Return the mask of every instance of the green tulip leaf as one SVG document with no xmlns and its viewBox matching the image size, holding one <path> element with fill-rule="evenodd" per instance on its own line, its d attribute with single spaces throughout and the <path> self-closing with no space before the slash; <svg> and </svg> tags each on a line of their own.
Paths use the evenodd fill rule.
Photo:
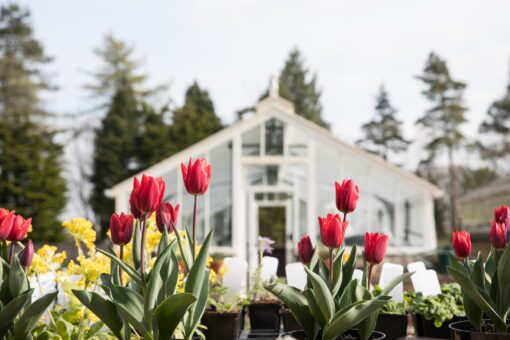
<svg viewBox="0 0 510 340">
<path fill-rule="evenodd" d="M 138 284 L 143 287 L 146 287 L 145 283 L 141 278 L 140 274 L 133 268 L 118 258 L 117 257 L 116 255 L 98 248 L 96 250 L 101 253 L 108 257 L 118 265 L 127 274 Z M 137 247 L 132 247 L 135 248 Z"/>
<path fill-rule="evenodd" d="M 119 314 L 119 311 L 115 305 L 110 301 L 105 299 L 97 293 L 80 290 L 73 290 L 72 291 L 79 301 L 96 315 L 113 333 L 116 337 L 122 340 L 126 340 L 129 339 L 129 331 L 128 327 L 125 327 L 124 323 Z"/>
<path fill-rule="evenodd" d="M 307 300 L 301 293 L 299 290 L 294 287 L 287 285 L 277 283 L 266 286 L 265 289 L 269 291 L 289 307 L 297 321 L 304 331 L 308 339 L 315 339 L 318 332 L 318 328 L 310 311 Z"/>
<path fill-rule="evenodd" d="M 312 289 L 308 289 L 304 291 L 303 290 L 302 294 L 305 298 L 308 304 L 310 312 L 315 320 L 320 326 L 320 327 L 324 327 L 326 325 L 326 321 L 323 315 Z"/>
<path fill-rule="evenodd" d="M 354 272 L 355 266 L 357 249 L 356 245 L 352 245 L 351 251 L 347 260 L 344 264 L 342 270 L 343 271 L 342 276 L 342 282 L 340 287 L 338 291 L 341 294 L 345 288 L 352 280 L 352 276 Z"/>
<path fill-rule="evenodd" d="M 188 247 L 183 245 L 183 240 L 182 240 L 178 231 L 175 227 L 174 229 L 174 233 L 175 233 L 180 252 L 187 272 L 191 270 L 192 257 Z M 190 239 L 186 240 L 187 243 L 190 243 Z M 188 234 L 187 231 L 186 234 Z"/>
<path fill-rule="evenodd" d="M 159 336 L 159 340 L 167 340 L 171 339 L 178 325 L 192 304 L 196 302 L 196 298 L 192 294 L 184 293 L 180 293 L 171 296 L 161 303 L 154 311 L 154 317 L 157 323 Z"/>
<path fill-rule="evenodd" d="M 6 336 L 7 332 L 13 321 L 16 317 L 21 311 L 25 305 L 30 299 L 34 289 L 31 289 L 27 291 L 16 297 L 3 307 L 0 311 L 0 338 Z"/>
<path fill-rule="evenodd" d="M 9 273 L 9 289 L 11 296 L 15 297 L 25 292 L 28 288 L 28 283 L 27 278 L 17 256 L 13 256 L 13 257 Z"/>
<path fill-rule="evenodd" d="M 208 234 L 192 266 L 186 281 L 185 286 L 185 292 L 198 296 L 203 283 L 203 278 L 205 275 L 205 270 L 207 262 L 208 256 L 208 252 L 211 239 L 213 234 L 213 229 Z"/>
<path fill-rule="evenodd" d="M 166 227 L 166 225 L 163 229 L 163 231 L 162 236 L 158 245 L 157 252 L 157 256 L 159 257 L 167 247 L 168 245 L 168 231 Z"/>
<path fill-rule="evenodd" d="M 510 246 L 507 246 L 504 251 L 501 257 L 497 266 L 499 285 L 499 289 L 500 293 L 504 293 L 503 292 L 510 283 Z"/>
<path fill-rule="evenodd" d="M 56 292 L 48 294 L 40 298 L 31 304 L 24 310 L 21 316 L 16 322 L 14 328 L 14 340 L 23 340 L 31 338 L 31 333 L 40 318 L 45 311 L 54 300 L 59 292 L 57 290 Z"/>
<path fill-rule="evenodd" d="M 305 270 L 312 284 L 314 294 L 317 299 L 318 304 L 322 314 L 327 323 L 330 321 L 335 311 L 335 308 L 333 298 L 326 284 L 322 278 L 305 267 Z"/>
<path fill-rule="evenodd" d="M 140 223 L 138 219 L 137 218 L 134 227 L 133 237 L 132 244 L 133 245 L 132 250 L 132 255 L 135 271 L 140 268 L 141 258 L 141 246 L 140 248 L 141 240 L 141 227 Z"/>
<path fill-rule="evenodd" d="M 142 296 L 135 291 L 129 288 L 120 286 L 114 286 L 110 289 L 112 300 L 113 302 L 124 319 L 128 321 L 135 329 L 140 334 L 146 336 L 148 332 L 147 326 L 150 321 L 144 323 L 144 300 Z"/>
</svg>

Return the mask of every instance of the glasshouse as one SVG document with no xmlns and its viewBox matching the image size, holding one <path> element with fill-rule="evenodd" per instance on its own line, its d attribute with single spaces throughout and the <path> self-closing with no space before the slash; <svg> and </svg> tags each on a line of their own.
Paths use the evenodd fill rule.
<svg viewBox="0 0 510 340">
<path fill-rule="evenodd" d="M 442 194 L 438 188 L 421 178 L 338 138 L 330 132 L 294 113 L 292 103 L 278 96 L 277 86 L 274 82 L 270 95 L 257 104 L 255 113 L 142 172 L 147 174 L 162 177 L 167 183 L 165 200 L 181 204 L 182 213 L 179 217 L 178 225 L 190 226 L 192 199 L 185 194 L 181 178 L 181 163 L 187 163 L 189 157 L 203 157 L 209 161 L 214 171 L 211 181 L 211 189 L 205 196 L 204 202 L 198 206 L 197 236 L 201 241 L 211 226 L 215 228 L 214 251 L 246 258 L 253 267 L 256 260 L 255 249 L 258 235 L 267 236 L 275 240 L 275 255 L 285 262 L 292 262 L 296 256 L 294 245 L 302 234 L 308 234 L 317 239 L 317 217 L 334 211 L 334 192 L 332 185 L 341 178 L 352 178 L 358 185 L 360 193 L 365 198 L 351 218 L 346 244 L 361 243 L 366 231 L 379 232 L 391 235 L 390 251 L 399 254 L 412 254 L 430 251 L 436 248 L 436 233 L 432 200 Z M 128 178 L 107 191 L 107 195 L 115 199 L 117 212 L 127 211 L 133 178 Z"/>
</svg>

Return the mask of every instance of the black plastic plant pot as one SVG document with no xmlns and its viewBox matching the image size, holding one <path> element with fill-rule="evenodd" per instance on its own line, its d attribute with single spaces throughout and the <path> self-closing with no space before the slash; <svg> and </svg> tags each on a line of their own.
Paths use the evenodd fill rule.
<svg viewBox="0 0 510 340">
<path fill-rule="evenodd" d="M 396 339 L 405 338 L 407 334 L 408 322 L 408 314 L 393 314 L 379 313 L 378 317 L 375 330 L 382 333 L 386 335 L 385 339 L 392 340 Z"/>
<path fill-rule="evenodd" d="M 282 334 L 279 339 L 286 340 L 296 339 L 297 340 L 311 340 L 306 338 L 304 331 L 300 330 L 298 331 L 294 331 Z M 336 340 L 351 340 L 360 339 L 359 335 L 357 330 L 353 329 L 348 331 L 341 336 L 337 337 Z M 377 331 L 374 331 L 369 339 L 370 340 L 380 340 L 386 338 L 385 334 Z"/>
<path fill-rule="evenodd" d="M 469 321 L 465 320 L 466 321 L 459 321 L 450 323 L 449 327 L 451 334 L 451 339 L 458 340 L 510 340 L 510 333 L 494 333 L 482 332 L 475 330 Z M 487 324 L 491 324 L 491 320 L 486 320 Z"/>
<path fill-rule="evenodd" d="M 248 307 L 248 311 L 250 323 L 251 330 L 270 330 L 278 332 L 280 329 L 280 312 L 281 304 L 278 302 L 252 302 Z"/>
<path fill-rule="evenodd" d="M 413 314 L 414 325 L 415 325 L 416 336 L 420 337 L 424 337 L 442 339 L 450 339 L 450 333 L 449 324 L 454 322 L 467 320 L 463 317 L 455 317 L 450 320 L 444 321 L 440 328 L 434 325 L 434 320 L 427 320 L 423 315 L 419 314 Z"/>
<path fill-rule="evenodd" d="M 290 309 L 283 307 L 281 310 L 281 317 L 283 325 L 284 332 L 289 332 L 299 330 L 301 330 L 301 327 L 295 318 L 293 314 Z"/>
<path fill-rule="evenodd" d="M 242 313 L 238 312 L 226 313 L 219 313 L 215 311 L 206 311 L 202 317 L 201 321 L 203 325 L 208 328 L 203 331 L 206 339 L 216 340 L 235 340 L 239 339 L 240 334 L 242 330 L 241 327 L 241 321 Z"/>
</svg>

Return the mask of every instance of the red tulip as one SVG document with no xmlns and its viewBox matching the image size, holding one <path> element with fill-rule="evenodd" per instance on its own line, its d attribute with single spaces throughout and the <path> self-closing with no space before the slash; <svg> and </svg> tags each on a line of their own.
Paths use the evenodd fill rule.
<svg viewBox="0 0 510 340">
<path fill-rule="evenodd" d="M 209 186 L 210 181 L 211 177 L 211 167 L 205 159 L 198 159 L 193 163 L 190 157 L 189 163 L 187 167 L 181 162 L 181 168 L 185 187 L 188 193 L 195 196 L 202 195 L 206 192 Z"/>
<path fill-rule="evenodd" d="M 170 234 L 173 230 L 173 226 L 177 221 L 179 209 L 179 203 L 175 207 L 168 203 L 163 203 L 160 207 L 156 212 L 156 221 L 158 229 L 162 234 L 165 226 Z"/>
<path fill-rule="evenodd" d="M 298 243 L 297 249 L 298 251 L 298 255 L 300 259 L 301 262 L 306 265 L 309 264 L 313 256 L 315 250 L 313 246 L 312 242 L 309 236 L 307 235 L 302 237 Z"/>
<path fill-rule="evenodd" d="M 1 208 L 0 209 L 0 240 L 6 240 L 12 228 L 13 223 L 15 215 L 14 216 L 15 211 L 9 211 L 5 209 Z"/>
<path fill-rule="evenodd" d="M 510 228 L 510 208 L 507 206 L 504 206 L 504 205 L 494 209 L 494 219 L 497 223 L 502 224 L 504 225 L 507 230 Z"/>
<path fill-rule="evenodd" d="M 34 247 L 32 241 L 33 240 L 28 240 L 28 242 L 26 246 L 21 253 L 20 262 L 22 267 L 27 268 L 31 265 L 34 255 Z"/>
<path fill-rule="evenodd" d="M 370 233 L 366 232 L 365 237 L 365 244 L 364 255 L 367 262 L 373 265 L 380 264 L 383 260 L 386 254 L 388 241 L 388 236 L 378 233 Z"/>
<path fill-rule="evenodd" d="M 6 239 L 12 242 L 18 242 L 22 240 L 26 237 L 28 230 L 31 224 L 32 218 L 29 218 L 25 220 L 22 216 L 18 215 L 15 215 L 11 230 L 9 234 Z"/>
<path fill-rule="evenodd" d="M 452 240 L 453 238 L 452 244 L 456 254 L 459 258 L 466 258 L 470 255 L 471 249 L 471 244 L 470 235 L 468 232 L 464 231 L 458 231 L 452 233 Z"/>
<path fill-rule="evenodd" d="M 496 249 L 504 249 L 506 244 L 506 228 L 504 224 L 503 223 L 499 223 L 495 220 L 493 220 L 491 226 L 490 235 L 490 239 L 492 246 Z"/>
<path fill-rule="evenodd" d="M 359 196 L 359 192 L 358 187 L 353 181 L 349 179 L 350 180 L 344 180 L 341 185 L 337 182 L 335 182 L 336 196 L 336 204 L 338 210 L 345 214 L 353 212 L 356 208 L 358 202 Z"/>
<path fill-rule="evenodd" d="M 330 248 L 338 248 L 343 243 L 345 235 L 345 231 L 348 225 L 348 221 L 342 221 L 340 215 L 336 214 L 328 214 L 325 218 L 319 217 L 319 221 L 321 234 L 322 243 L 326 246 Z"/>
<path fill-rule="evenodd" d="M 117 245 L 121 246 L 126 244 L 130 242 L 133 234 L 133 215 L 121 213 L 120 215 L 114 214 L 111 215 L 110 222 L 110 230 L 112 242 Z"/>
<path fill-rule="evenodd" d="M 135 177 L 133 185 L 133 189 L 130 196 L 130 204 L 133 215 L 140 219 L 145 214 L 149 215 L 158 209 L 162 202 L 166 185 L 161 177 L 156 178 L 149 176 L 143 175 L 140 183 Z"/>
</svg>

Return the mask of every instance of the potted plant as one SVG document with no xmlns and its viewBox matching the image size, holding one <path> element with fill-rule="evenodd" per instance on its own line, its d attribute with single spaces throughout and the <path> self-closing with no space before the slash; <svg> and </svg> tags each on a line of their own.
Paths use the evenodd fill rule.
<svg viewBox="0 0 510 340">
<path fill-rule="evenodd" d="M 416 335 L 422 337 L 449 339 L 450 335 L 449 324 L 456 321 L 465 320 L 465 314 L 463 305 L 461 288 L 456 282 L 442 285 L 440 294 L 423 297 L 422 293 L 406 292 L 405 299 L 409 305 L 409 309 L 412 314 L 415 327 Z"/>
<path fill-rule="evenodd" d="M 392 299 L 387 302 L 381 309 L 378 316 L 375 330 L 385 334 L 387 340 L 405 338 L 407 334 L 408 322 L 408 304 L 406 299 L 402 302 L 397 302 Z M 379 286 L 375 286 L 372 295 L 377 296 L 381 294 L 382 290 Z"/>
<path fill-rule="evenodd" d="M 457 231 L 452 233 L 453 245 L 456 257 L 452 256 L 451 266 L 447 270 L 460 285 L 462 289 L 465 310 L 468 321 L 461 321 L 450 324 L 452 338 L 459 339 L 510 339 L 510 332 L 508 323 L 510 308 L 510 246 L 508 246 L 507 237 L 510 227 L 510 208 L 503 206 L 494 210 L 494 218 L 491 224 L 490 236 L 491 246 L 491 251 L 485 261 L 480 252 L 475 260 L 470 260 L 471 246 L 470 234 L 465 231 Z"/>
<path fill-rule="evenodd" d="M 265 330 L 279 332 L 280 328 L 280 314 L 281 302 L 277 299 L 264 288 L 264 284 L 269 283 L 263 281 L 262 274 L 262 259 L 264 254 L 271 254 L 273 249 L 272 245 L 274 241 L 265 237 L 259 237 L 257 242 L 258 264 L 252 276 L 252 284 L 249 290 L 250 302 L 247 308 L 250 322 L 250 326 L 252 330 Z"/>
<path fill-rule="evenodd" d="M 337 214 L 329 214 L 324 218 L 319 218 L 321 241 L 329 249 L 329 257 L 328 261 L 321 259 L 308 236 L 304 236 L 298 244 L 298 254 L 305 267 L 308 280 L 307 286 L 301 291 L 291 286 L 278 283 L 267 285 L 266 289 L 271 292 L 287 305 L 293 313 L 302 330 L 286 334 L 296 339 L 325 340 L 341 338 L 346 339 L 384 339 L 384 334 L 374 331 L 379 311 L 391 298 L 386 294 L 406 278 L 413 274 L 408 272 L 396 278 L 386 286 L 379 296 L 374 296 L 369 290 L 369 284 L 373 267 L 382 262 L 386 252 L 388 237 L 377 233 L 365 233 L 365 248 L 363 254 L 363 278 L 360 283 L 353 276 L 357 252 L 355 245 L 344 263 L 344 249 L 343 244 L 345 233 L 348 223 L 346 219 L 347 213 L 354 211 L 358 198 L 358 189 L 351 180 L 343 182 L 341 186 L 336 182 L 337 200 L 337 207 L 343 214 L 343 219 Z"/>
<path fill-rule="evenodd" d="M 224 340 L 238 339 L 243 327 L 242 319 L 244 315 L 242 309 L 247 300 L 238 295 L 227 296 L 228 289 L 222 285 L 222 280 L 223 276 L 228 269 L 225 263 L 218 269 L 218 274 L 212 274 L 211 284 L 209 298 L 209 305 L 202 317 L 201 322 L 205 329 L 203 331 L 206 339 L 226 339 Z"/>
</svg>

